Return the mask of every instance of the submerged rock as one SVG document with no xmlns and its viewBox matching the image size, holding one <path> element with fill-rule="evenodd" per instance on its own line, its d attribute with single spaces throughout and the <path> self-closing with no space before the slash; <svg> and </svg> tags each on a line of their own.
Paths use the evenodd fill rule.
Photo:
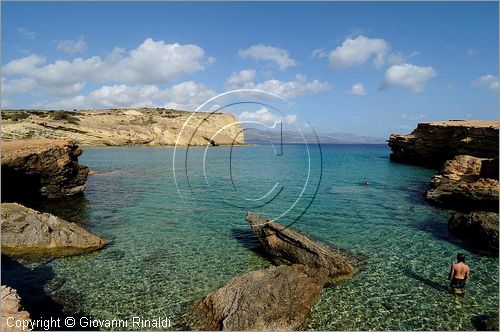
<svg viewBox="0 0 500 332">
<path fill-rule="evenodd" d="M 440 174 L 433 177 L 425 198 L 435 204 L 460 210 L 477 210 L 498 211 L 499 193 L 499 185 L 498 180 L 484 177 L 485 173 L 490 174 L 493 162 L 488 159 L 483 159 L 465 155 L 459 155 L 450 160 L 445 163 Z M 485 170 L 483 163 L 487 165 Z"/>
<path fill-rule="evenodd" d="M 78 157 L 83 152 L 75 143 L 65 140 L 32 139 L 2 142 L 2 156 L 1 160 L 2 178 L 2 201 L 9 201 L 32 196 L 41 196 L 51 198 L 73 195 L 82 192 L 85 188 L 85 184 L 89 170 L 78 163 Z"/>
<path fill-rule="evenodd" d="M 1 244 L 2 254 L 12 257 L 23 257 L 30 258 L 64 256 L 69 256 L 91 252 L 102 248 L 109 242 L 87 231 L 73 223 L 66 221 L 48 213 L 42 213 L 19 204 L 15 203 L 1 203 Z"/>
<path fill-rule="evenodd" d="M 254 271 L 232 279 L 223 287 L 209 294 L 198 304 L 198 308 L 207 320 L 208 329 L 221 330 L 298 330 L 303 326 L 312 308 L 318 299 L 320 292 L 328 277 L 328 271 L 324 269 L 315 269 L 300 265 L 272 267 L 264 270 Z"/>
<path fill-rule="evenodd" d="M 315 242 L 304 235 L 280 224 L 258 215 L 248 212 L 246 218 L 255 234 L 266 251 L 276 263 L 301 264 L 318 269 L 325 268 L 328 272 L 328 278 L 330 283 L 336 283 L 344 281 L 352 277 L 354 270 L 352 266 L 340 252 L 326 245 Z"/>
<path fill-rule="evenodd" d="M 457 155 L 469 155 L 482 158 L 498 158 L 499 123 L 494 121 L 462 120 L 454 120 L 452 121 L 447 121 L 419 123 L 417 127 L 412 133 L 407 135 L 391 134 L 389 138 L 389 145 L 392 150 L 390 157 L 392 161 L 426 166 L 438 168 L 447 160 L 451 159 Z"/>
<path fill-rule="evenodd" d="M 30 316 L 28 312 L 21 309 L 20 300 L 21 300 L 16 290 L 6 285 L 0 286 L 1 292 L 1 312 L 0 331 L 24 331 L 23 328 L 16 328 L 15 325 L 12 327 L 8 327 L 13 325 L 15 321 L 21 321 L 30 322 Z M 24 330 L 25 331 L 30 331 L 29 328 Z M 11 317 L 13 319 L 8 319 Z"/>
<path fill-rule="evenodd" d="M 499 242 L 499 217 L 498 213 L 488 212 L 473 212 L 471 213 L 457 213 L 453 214 L 448 223 L 448 227 L 451 233 L 461 239 L 465 242 L 481 250 L 489 252 L 498 256 Z"/>
<path fill-rule="evenodd" d="M 478 316 L 473 318 L 472 320 L 474 325 L 477 330 L 482 331 L 499 331 L 499 314 L 500 313 L 496 312 L 495 313 L 491 313 Z"/>
</svg>

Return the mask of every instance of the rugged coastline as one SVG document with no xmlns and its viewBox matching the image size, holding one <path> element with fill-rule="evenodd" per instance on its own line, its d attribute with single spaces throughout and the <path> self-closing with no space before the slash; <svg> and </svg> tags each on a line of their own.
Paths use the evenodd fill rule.
<svg viewBox="0 0 500 332">
<path fill-rule="evenodd" d="M 417 128 L 410 134 L 406 135 L 392 134 L 389 138 L 388 143 L 392 150 L 390 157 L 391 161 L 418 165 L 440 169 L 439 174 L 432 177 L 429 187 L 425 194 L 426 199 L 432 204 L 454 210 L 448 224 L 450 232 L 467 244 L 483 252 L 498 256 L 498 235 L 499 183 L 498 179 L 499 165 L 498 153 L 499 127 L 498 122 L 490 121 L 468 121 L 454 120 L 418 124 Z"/>
<path fill-rule="evenodd" d="M 146 145 L 157 146 L 166 145 L 195 146 L 245 144 L 241 124 L 233 115 L 224 113 L 191 112 L 160 108 L 113 109 L 68 111 L 20 110 L 2 110 L 2 141 L 31 138 L 42 138 L 71 140 L 82 146 L 125 146 Z"/>
</svg>

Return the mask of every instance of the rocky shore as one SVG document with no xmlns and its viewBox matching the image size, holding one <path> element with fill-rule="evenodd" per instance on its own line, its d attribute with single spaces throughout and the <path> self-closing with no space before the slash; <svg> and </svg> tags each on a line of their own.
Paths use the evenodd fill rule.
<svg viewBox="0 0 500 332">
<path fill-rule="evenodd" d="M 30 321 L 30 317 L 29 313 L 21 308 L 20 302 L 21 300 L 16 290 L 8 286 L 4 285 L 0 286 L 1 292 L 1 307 L 0 330 L 3 331 L 23 331 L 22 327 L 19 328 L 13 325 L 12 319 L 13 320 L 28 322 Z M 13 318 L 8 322 L 6 321 L 10 318 Z M 29 327 L 28 329 L 23 330 L 26 331 L 30 331 Z"/>
<path fill-rule="evenodd" d="M 195 146 L 245 144 L 242 128 L 238 120 L 232 114 L 218 113 L 197 113 L 161 108 L 138 108 L 136 109 L 113 109 L 68 111 L 16 110 L 2 110 L 2 141 L 30 138 L 34 137 L 39 138 L 60 139 L 71 140 L 83 146 L 114 146 L 137 145 L 191 145 Z"/>
<path fill-rule="evenodd" d="M 57 257 L 69 256 L 88 253 L 102 248 L 109 242 L 85 230 L 74 223 L 69 222 L 48 213 L 42 213 L 19 204 L 15 203 L 1 203 L 1 224 L 2 240 L 1 244 L 2 254 L 13 258 L 18 257 L 26 258 Z"/>
<path fill-rule="evenodd" d="M 267 218 L 248 212 L 246 218 L 259 241 L 270 259 L 279 266 L 257 271 L 253 271 L 232 279 L 224 286 L 210 293 L 197 304 L 197 309 L 202 317 L 201 328 L 215 330 L 297 330 L 303 327 L 324 286 L 348 280 L 354 274 L 352 264 L 338 251 L 326 245 L 312 241 L 306 236 Z"/>
<path fill-rule="evenodd" d="M 78 164 L 78 157 L 82 152 L 78 145 L 71 141 L 63 140 L 35 139 L 26 139 L 7 142 L 2 142 L 2 156 L 1 160 L 2 178 L 1 188 L 3 201 L 15 201 L 20 198 L 39 197 L 55 198 L 64 196 L 68 196 L 80 193 L 85 189 L 85 184 L 89 171 L 88 167 Z"/>
<path fill-rule="evenodd" d="M 409 135 L 392 134 L 389 139 L 389 146 L 393 149 L 390 157 L 392 161 L 425 166 L 440 169 L 440 173 L 432 177 L 429 187 L 425 194 L 426 199 L 433 204 L 454 210 L 448 224 L 451 233 L 476 249 L 489 254 L 498 255 L 499 201 L 499 161 L 498 157 L 499 141 L 499 127 L 498 122 L 488 121 L 441 121 L 443 122 L 422 123 Z"/>
</svg>

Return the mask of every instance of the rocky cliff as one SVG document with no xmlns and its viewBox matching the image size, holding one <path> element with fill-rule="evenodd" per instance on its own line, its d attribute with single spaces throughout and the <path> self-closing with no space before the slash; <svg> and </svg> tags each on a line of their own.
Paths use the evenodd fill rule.
<svg viewBox="0 0 500 332">
<path fill-rule="evenodd" d="M 38 137 L 57 139 L 66 139 L 74 141 L 81 145 L 94 146 L 151 145 L 211 145 L 239 144 L 245 143 L 241 125 L 233 115 L 220 113 L 196 113 L 166 109 L 140 108 L 142 109 L 109 109 L 105 110 L 65 111 L 8 110 L 2 112 L 2 140 L 8 140 Z M 178 135 L 183 131 L 178 141 Z"/>
<path fill-rule="evenodd" d="M 32 139 L 7 142 L 2 142 L 2 153 L 1 162 L 2 180 L 1 189 L 3 201 L 15 201 L 20 198 L 25 199 L 32 196 L 40 196 L 51 198 L 73 195 L 82 192 L 85 188 L 86 179 L 89 171 L 87 167 L 78 164 L 78 157 L 83 152 L 74 142 L 63 140 Z"/>
<path fill-rule="evenodd" d="M 427 166 L 440 169 L 440 174 L 433 176 L 428 189 L 425 194 L 427 200 L 433 204 L 459 211 L 452 215 L 448 223 L 449 231 L 467 244 L 487 253 L 498 254 L 499 164 L 499 123 L 492 121 L 449 121 L 426 123 L 420 123 L 416 129 L 409 135 L 402 135 L 392 134 L 389 139 L 389 145 L 392 150 L 391 161 Z"/>
<path fill-rule="evenodd" d="M 412 133 L 407 135 L 391 134 L 388 141 L 392 151 L 390 157 L 392 161 L 426 166 L 438 168 L 447 160 L 451 159 L 457 155 L 469 155 L 482 158 L 498 158 L 499 124 L 493 121 L 482 121 L 474 120 L 466 121 L 458 120 L 456 121 L 447 121 L 423 123 L 419 123 L 417 127 Z"/>
</svg>

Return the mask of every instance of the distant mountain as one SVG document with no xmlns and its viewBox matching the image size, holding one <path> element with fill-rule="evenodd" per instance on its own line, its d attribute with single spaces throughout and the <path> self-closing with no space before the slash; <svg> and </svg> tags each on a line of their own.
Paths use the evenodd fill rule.
<svg viewBox="0 0 500 332">
<path fill-rule="evenodd" d="M 386 140 L 382 138 L 378 138 L 338 132 L 334 133 L 317 133 L 317 139 L 313 132 L 303 132 L 304 137 L 303 138 L 298 131 L 282 131 L 283 143 L 290 144 L 299 144 L 304 143 L 304 138 L 307 143 L 316 143 L 318 139 L 321 144 L 386 144 Z M 263 144 L 269 144 L 271 141 L 273 144 L 280 143 L 281 139 L 281 135 L 279 130 L 270 130 L 260 131 L 249 129 L 244 133 L 246 143 Z"/>
</svg>

